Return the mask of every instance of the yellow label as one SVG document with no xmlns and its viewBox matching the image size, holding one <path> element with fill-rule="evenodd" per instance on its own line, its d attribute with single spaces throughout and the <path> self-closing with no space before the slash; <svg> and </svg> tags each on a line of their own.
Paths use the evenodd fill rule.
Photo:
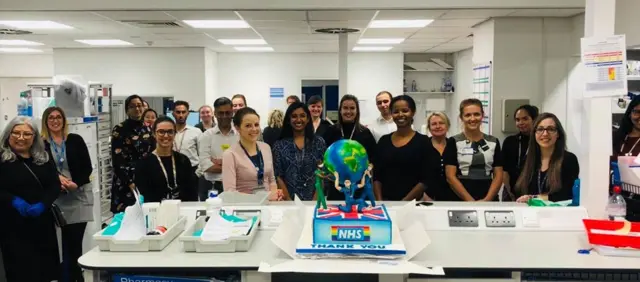
<svg viewBox="0 0 640 282">
<path fill-rule="evenodd" d="M 230 145 L 228 144 L 223 144 L 222 143 L 221 148 L 223 152 L 230 148 Z"/>
</svg>

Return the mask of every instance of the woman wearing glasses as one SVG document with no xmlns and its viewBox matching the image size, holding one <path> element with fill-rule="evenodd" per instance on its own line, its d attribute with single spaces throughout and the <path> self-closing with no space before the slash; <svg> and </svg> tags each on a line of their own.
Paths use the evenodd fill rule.
<svg viewBox="0 0 640 282">
<path fill-rule="evenodd" d="M 174 121 L 167 117 L 159 117 L 152 127 L 157 146 L 155 150 L 137 163 L 136 169 L 135 184 L 145 199 L 145 202 L 159 202 L 166 199 L 172 199 L 186 201 L 198 201 L 196 177 L 192 168 L 189 158 L 182 154 L 173 150 L 174 139 L 176 132 L 176 125 Z"/>
<path fill-rule="evenodd" d="M 554 201 L 559 201 L 568 200 L 573 198 L 573 185 L 579 174 L 579 166 L 577 158 L 574 154 L 566 150 L 566 134 L 559 120 L 554 114 L 548 113 L 542 113 L 534 123 L 535 138 L 531 138 L 529 146 L 529 152 L 522 171 L 516 183 L 515 188 L 516 193 L 518 197 L 517 202 L 525 202 L 534 197 L 539 197 L 545 200 Z"/>
<path fill-rule="evenodd" d="M 58 107 L 50 107 L 45 110 L 42 117 L 42 137 L 45 143 L 45 147 L 56 166 L 61 184 L 61 193 L 56 202 L 63 213 L 67 224 L 61 227 L 61 231 L 63 258 L 63 281 L 82 281 L 82 272 L 77 262 L 82 253 L 83 239 L 87 222 L 93 221 L 93 194 L 90 184 L 90 177 L 93 169 L 87 145 L 81 136 L 68 132 L 68 125 L 64 111 Z"/>
<path fill-rule="evenodd" d="M 143 101 L 141 97 L 137 95 L 131 95 L 125 101 L 125 106 L 128 118 L 124 121 L 113 128 L 111 139 L 111 147 L 112 165 L 114 173 L 112 184 L 111 199 L 111 212 L 116 213 L 123 212 L 126 207 L 135 203 L 135 198 L 133 192 L 135 188 L 134 179 L 136 162 L 149 155 L 155 147 L 155 142 L 151 135 L 150 128 L 143 125 L 142 114 L 144 111 Z"/>
<path fill-rule="evenodd" d="M 640 96 L 635 96 L 633 100 L 630 103 L 620 123 L 620 127 L 615 133 L 613 139 L 613 150 L 614 156 L 636 156 L 640 154 Z"/>
<path fill-rule="evenodd" d="M 0 197 L 0 212 L 2 220 L 2 230 L 0 234 L 0 245 L 7 281 L 13 282 L 24 281 L 46 281 L 59 280 L 60 264 L 58 249 L 58 242 L 53 214 L 50 208 L 60 194 L 61 184 L 53 161 L 46 152 L 44 145 L 36 126 L 29 117 L 16 117 L 7 125 L 0 138 Z"/>
</svg>

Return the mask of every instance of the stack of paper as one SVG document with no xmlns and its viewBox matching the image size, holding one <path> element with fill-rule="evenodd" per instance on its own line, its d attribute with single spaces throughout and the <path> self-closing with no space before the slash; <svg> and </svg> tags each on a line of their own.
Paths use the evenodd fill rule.
<svg viewBox="0 0 640 282">
<path fill-rule="evenodd" d="M 251 220 L 237 221 L 230 221 L 226 219 L 220 214 L 213 214 L 209 219 L 207 223 L 204 228 L 201 236 L 202 240 L 209 241 L 223 241 L 233 237 L 239 236 L 243 236 L 247 235 L 253 226 L 255 219 Z"/>
</svg>

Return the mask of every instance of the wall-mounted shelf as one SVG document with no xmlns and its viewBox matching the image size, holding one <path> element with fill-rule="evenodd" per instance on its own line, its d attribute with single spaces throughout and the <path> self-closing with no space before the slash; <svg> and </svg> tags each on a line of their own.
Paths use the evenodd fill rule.
<svg viewBox="0 0 640 282">
<path fill-rule="evenodd" d="M 404 92 L 405 95 L 420 95 L 437 94 L 454 94 L 454 92 Z"/>
</svg>

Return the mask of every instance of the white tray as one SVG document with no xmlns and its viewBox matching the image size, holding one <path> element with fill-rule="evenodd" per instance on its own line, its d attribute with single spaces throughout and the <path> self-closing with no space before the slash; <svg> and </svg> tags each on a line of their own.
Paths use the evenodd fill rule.
<svg viewBox="0 0 640 282">
<path fill-rule="evenodd" d="M 606 256 L 629 257 L 640 257 L 640 250 L 638 249 L 626 248 L 618 248 L 606 246 L 598 245 L 592 245 L 594 249 L 595 250 L 601 255 Z"/>
<path fill-rule="evenodd" d="M 245 252 L 249 250 L 257 233 L 257 229 L 259 228 L 260 218 L 257 219 L 248 235 L 232 237 L 223 241 L 204 241 L 198 236 L 193 236 L 193 233 L 197 230 L 203 229 L 206 224 L 206 217 L 202 216 L 197 219 L 194 223 L 186 229 L 184 233 L 180 236 L 179 240 L 183 243 L 184 252 L 211 253 L 220 253 L 241 252 Z"/>
<path fill-rule="evenodd" d="M 101 251 L 122 252 L 137 252 L 160 251 L 163 249 L 184 231 L 188 219 L 184 216 L 181 216 L 175 224 L 167 229 L 165 233 L 161 235 L 147 235 L 138 240 L 115 240 L 113 236 L 102 236 L 104 229 L 95 234 L 93 237 L 98 246 Z"/>
<path fill-rule="evenodd" d="M 232 191 L 230 192 L 225 192 L 221 193 L 218 197 L 222 199 L 224 205 L 232 205 L 239 206 L 237 205 L 243 206 L 241 205 L 259 206 L 266 205 L 268 201 L 269 192 L 265 191 L 260 191 L 253 194 L 239 193 L 241 192 Z"/>
</svg>

